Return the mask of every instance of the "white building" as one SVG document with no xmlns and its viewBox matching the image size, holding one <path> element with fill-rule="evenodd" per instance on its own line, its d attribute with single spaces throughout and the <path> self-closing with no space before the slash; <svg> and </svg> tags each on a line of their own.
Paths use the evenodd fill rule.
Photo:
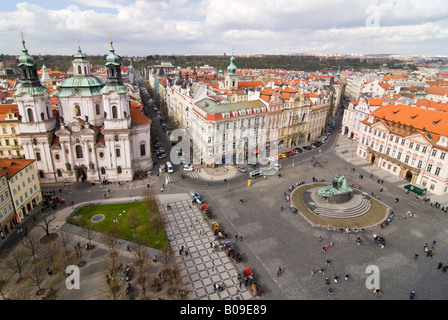
<svg viewBox="0 0 448 320">
<path fill-rule="evenodd" d="M 35 159 L 40 182 L 59 182 L 84 180 L 95 181 L 109 180 L 114 181 L 130 181 L 136 171 L 150 169 L 152 165 L 150 146 L 150 126 L 151 122 L 129 98 L 129 89 L 123 84 L 121 74 L 121 58 L 116 55 L 111 41 L 110 52 L 106 59 L 107 81 L 90 74 L 90 65 L 80 48 L 73 61 L 73 76 L 63 81 L 57 94 L 58 102 L 58 113 L 53 113 L 48 92 L 41 84 L 37 76 L 36 66 L 24 44 L 19 61 L 21 72 L 20 85 L 15 93 L 20 115 L 20 131 L 26 159 Z"/>
<path fill-rule="evenodd" d="M 402 104 L 391 104 L 380 108 L 371 114 L 362 122 L 363 126 L 357 149 L 357 155 L 398 177 L 420 187 L 426 188 L 431 192 L 438 195 L 446 194 L 448 190 L 448 115 L 444 112 L 435 111 Z"/>
</svg>

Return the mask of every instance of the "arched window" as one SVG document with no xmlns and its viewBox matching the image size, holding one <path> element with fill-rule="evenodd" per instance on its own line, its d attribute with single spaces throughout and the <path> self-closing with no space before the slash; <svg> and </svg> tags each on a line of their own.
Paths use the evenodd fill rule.
<svg viewBox="0 0 448 320">
<path fill-rule="evenodd" d="M 118 166 L 117 169 L 117 173 L 120 174 L 122 173 L 122 169 L 121 166 Z"/>
<path fill-rule="evenodd" d="M 27 111 L 28 121 L 30 122 L 34 122 L 33 110 L 30 108 L 28 108 Z"/>
<path fill-rule="evenodd" d="M 38 171 L 39 177 L 40 178 L 45 178 L 45 175 L 43 171 L 41 170 Z"/>
<path fill-rule="evenodd" d="M 101 174 L 104 175 L 106 174 L 106 170 L 105 167 L 102 167 L 101 170 Z"/>
<path fill-rule="evenodd" d="M 62 177 L 62 172 L 59 168 L 57 171 L 57 175 L 58 177 Z"/>
<path fill-rule="evenodd" d="M 82 69 L 80 65 L 78 65 L 78 73 L 79 75 L 82 74 Z"/>
<path fill-rule="evenodd" d="M 83 156 L 82 147 L 79 145 L 77 145 L 75 149 L 76 149 L 76 156 L 79 160 L 79 158 L 83 158 Z"/>
<path fill-rule="evenodd" d="M 96 115 L 100 115 L 100 108 L 99 104 L 97 104 L 95 105 Z"/>
<path fill-rule="evenodd" d="M 75 105 L 75 116 L 81 116 L 81 111 L 79 105 Z"/>
<path fill-rule="evenodd" d="M 117 111 L 117 107 L 116 106 L 112 106 L 112 118 L 115 119 L 118 117 Z"/>
</svg>

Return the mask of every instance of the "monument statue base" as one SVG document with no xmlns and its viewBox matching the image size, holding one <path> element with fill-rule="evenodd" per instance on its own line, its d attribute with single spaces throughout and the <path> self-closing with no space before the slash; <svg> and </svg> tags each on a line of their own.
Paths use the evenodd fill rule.
<svg viewBox="0 0 448 320">
<path fill-rule="evenodd" d="M 339 177 L 334 177 L 332 184 L 326 186 L 319 189 L 316 195 L 316 198 L 318 201 L 332 204 L 339 204 L 344 203 L 349 201 L 353 198 L 354 192 L 351 188 L 349 188 L 346 180 L 344 175 Z"/>
<path fill-rule="evenodd" d="M 316 199 L 317 201 L 331 204 L 339 204 L 344 203 L 349 201 L 353 198 L 354 192 L 353 190 L 349 191 L 330 195 L 321 195 L 317 193 L 316 194 Z"/>
</svg>

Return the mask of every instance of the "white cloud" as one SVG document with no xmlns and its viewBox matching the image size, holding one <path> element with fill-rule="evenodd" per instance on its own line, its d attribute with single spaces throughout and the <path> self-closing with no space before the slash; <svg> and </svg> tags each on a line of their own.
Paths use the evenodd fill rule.
<svg viewBox="0 0 448 320">
<path fill-rule="evenodd" d="M 294 53 L 299 52 L 356 53 L 402 53 L 447 54 L 448 6 L 444 5 L 444 0 L 431 0 L 427 1 L 407 0 L 396 1 L 388 0 L 315 0 L 311 1 L 293 0 L 126 0 L 77 0 L 63 9 L 53 9 L 44 1 L 39 5 L 22 2 L 17 3 L 16 10 L 0 13 L 0 44 L 6 54 L 20 54 L 20 30 L 24 31 L 30 52 L 37 53 L 71 54 L 76 51 L 78 39 L 84 51 L 93 54 L 107 54 L 109 33 L 111 31 L 117 53 L 124 55 L 139 55 L 172 53 L 221 54 L 234 48 L 236 53 Z M 379 13 L 377 29 L 365 27 L 371 14 L 366 8 L 372 8 Z"/>
</svg>

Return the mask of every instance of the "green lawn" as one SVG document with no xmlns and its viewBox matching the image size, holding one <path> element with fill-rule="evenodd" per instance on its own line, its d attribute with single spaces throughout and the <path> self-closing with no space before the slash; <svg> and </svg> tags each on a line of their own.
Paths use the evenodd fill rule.
<svg viewBox="0 0 448 320">
<path fill-rule="evenodd" d="M 168 247 L 168 242 L 166 238 L 165 231 L 163 230 L 157 234 L 155 234 L 149 221 L 150 214 L 143 202 L 130 202 L 130 203 L 98 205 L 86 206 L 81 208 L 70 217 L 69 221 L 70 223 L 84 227 L 90 224 L 94 230 L 101 232 L 108 232 L 112 227 L 116 227 L 120 238 L 129 240 L 135 242 L 139 242 L 145 245 L 160 249 Z M 140 220 L 141 222 L 134 236 L 134 231 L 128 227 L 126 220 L 126 216 L 130 211 L 132 209 L 138 210 L 141 216 Z M 101 222 L 91 223 L 90 219 L 94 216 L 100 214 L 106 216 Z"/>
<path fill-rule="evenodd" d="M 316 184 L 310 185 L 306 185 L 297 189 L 293 192 L 291 200 L 301 214 L 309 220 L 312 224 L 320 226 L 329 226 L 339 228 L 358 228 L 369 227 L 380 223 L 385 219 L 388 207 L 379 201 L 372 197 L 369 198 L 372 204 L 371 210 L 365 214 L 359 217 L 346 219 L 331 218 L 319 216 L 312 212 L 303 201 L 303 194 L 308 190 L 315 187 L 328 185 L 324 183 Z M 362 193 L 357 190 L 354 191 L 357 193 Z"/>
</svg>

